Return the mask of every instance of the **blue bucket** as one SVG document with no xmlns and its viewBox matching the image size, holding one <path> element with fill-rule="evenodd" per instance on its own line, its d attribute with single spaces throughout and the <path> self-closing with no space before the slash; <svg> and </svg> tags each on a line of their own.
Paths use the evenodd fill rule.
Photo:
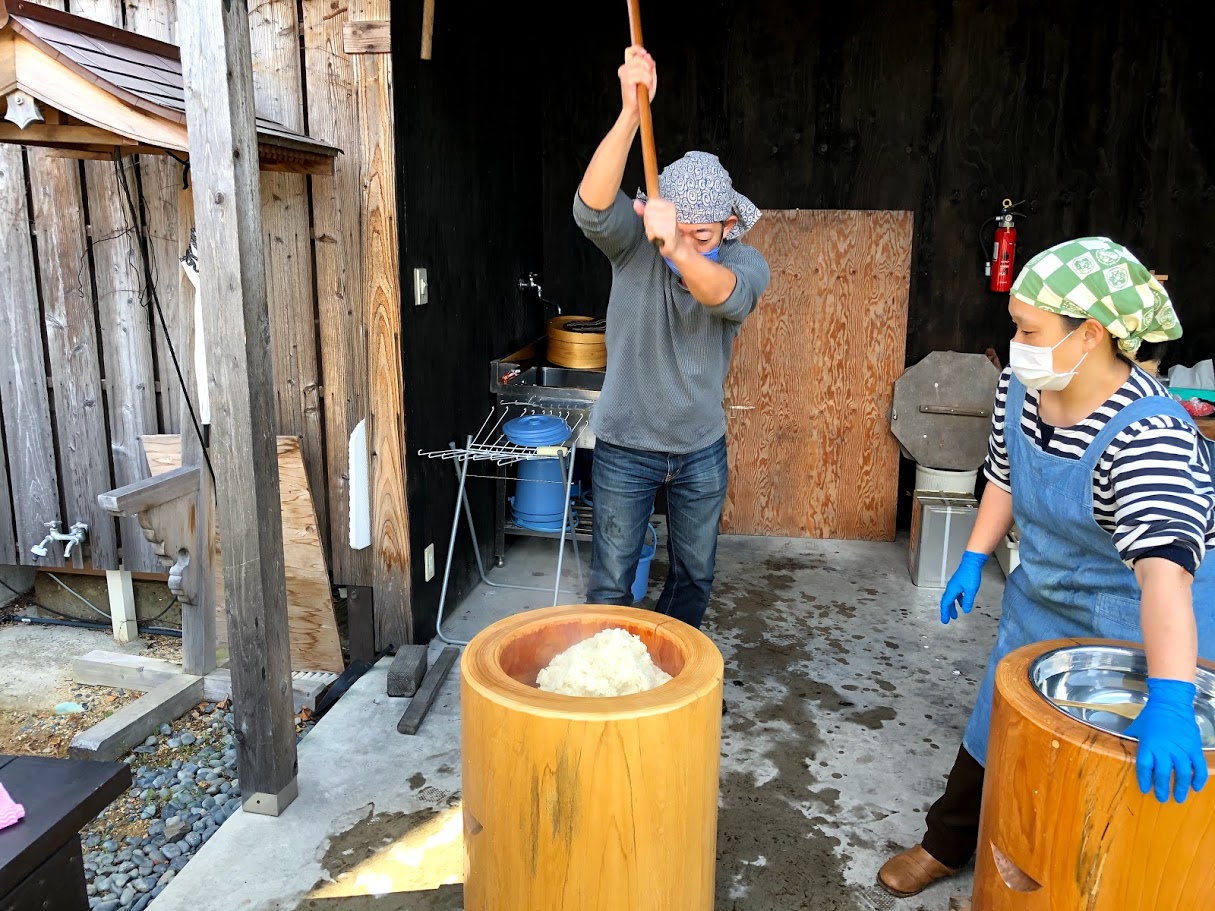
<svg viewBox="0 0 1215 911">
<path fill-rule="evenodd" d="M 647 525 L 647 532 L 653 543 L 646 543 L 644 537 L 636 574 L 631 593 L 635 604 L 645 598 L 648 590 L 651 563 L 657 549 L 657 542 L 656 531 L 652 525 Z"/>
<path fill-rule="evenodd" d="M 559 517 L 564 514 L 565 487 L 563 482 L 561 467 L 557 459 L 554 458 L 523 460 L 519 465 L 514 504 L 516 511 L 531 515 L 555 515 Z"/>
</svg>

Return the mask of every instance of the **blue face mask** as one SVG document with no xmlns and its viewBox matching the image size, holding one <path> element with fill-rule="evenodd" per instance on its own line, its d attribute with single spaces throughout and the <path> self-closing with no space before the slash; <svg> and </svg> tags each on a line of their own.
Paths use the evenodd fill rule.
<svg viewBox="0 0 1215 911">
<path fill-rule="evenodd" d="M 719 263 L 720 249 L 720 245 L 711 250 L 702 254 L 707 259 L 715 263 Z M 677 277 L 682 279 L 682 275 L 670 258 L 663 257 L 665 262 L 671 270 Z"/>
</svg>

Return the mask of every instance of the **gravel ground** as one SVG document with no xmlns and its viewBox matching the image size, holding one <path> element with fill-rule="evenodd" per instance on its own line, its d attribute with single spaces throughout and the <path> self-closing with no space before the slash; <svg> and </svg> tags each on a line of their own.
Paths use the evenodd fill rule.
<svg viewBox="0 0 1215 911">
<path fill-rule="evenodd" d="M 231 703 L 202 703 L 137 746 L 125 759 L 132 769 L 133 785 L 82 832 L 87 890 L 92 911 L 141 911 L 165 888 L 198 850 L 240 806 L 241 796 Z M 67 678 L 23 695 L 22 706 L 0 711 L 0 753 L 65 758 L 72 738 L 143 694 L 135 691 L 79 685 Z M 50 639 L 59 628 L 30 626 L 14 631 L 16 606 L 0 610 L 0 630 L 8 630 L 8 651 L 0 649 L 0 661 L 29 649 L 21 635 Z M 173 637 L 147 637 L 140 654 L 180 663 L 182 641 Z M 307 709 L 296 718 L 297 738 L 302 738 L 315 723 Z"/>
<path fill-rule="evenodd" d="M 133 783 L 127 794 L 115 801 L 83 834 L 84 863 L 90 907 L 94 911 L 142 911 L 161 892 L 206 841 L 239 809 L 241 793 L 230 703 L 204 703 L 173 724 L 165 724 L 125 759 L 132 767 Z M 313 724 L 306 711 L 297 720 L 297 738 L 302 738 Z"/>
</svg>

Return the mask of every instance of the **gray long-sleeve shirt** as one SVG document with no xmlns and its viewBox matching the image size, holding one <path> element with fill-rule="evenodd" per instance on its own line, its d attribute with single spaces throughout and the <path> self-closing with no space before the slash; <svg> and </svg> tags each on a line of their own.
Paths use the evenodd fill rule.
<svg viewBox="0 0 1215 911">
<path fill-rule="evenodd" d="M 591 414 L 591 429 L 597 438 L 619 446 L 681 455 L 707 447 L 725 434 L 723 385 L 730 362 L 733 343 L 743 320 L 753 309 L 771 279 L 767 262 L 757 250 L 739 240 L 723 241 L 718 262 L 735 273 L 736 285 L 728 299 L 719 307 L 708 307 L 696 301 L 645 237 L 644 226 L 622 191 L 607 210 L 591 210 L 576 192 L 572 214 L 581 230 L 611 261 L 613 273 L 607 316 L 606 342 L 608 361 L 604 386 Z"/>
</svg>

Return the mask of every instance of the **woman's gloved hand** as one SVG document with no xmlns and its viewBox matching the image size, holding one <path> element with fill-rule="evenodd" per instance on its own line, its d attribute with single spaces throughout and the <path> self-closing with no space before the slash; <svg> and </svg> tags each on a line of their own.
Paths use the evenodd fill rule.
<svg viewBox="0 0 1215 911">
<path fill-rule="evenodd" d="M 1173 781 L 1173 797 L 1179 804 L 1184 802 L 1192 783 L 1194 791 L 1201 791 L 1209 777 L 1194 709 L 1196 686 L 1184 681 L 1159 678 L 1148 678 L 1148 701 L 1134 722 L 1126 729 L 1125 734 L 1139 739 L 1136 763 L 1137 776 L 1140 789 L 1145 794 L 1154 787 L 1155 798 L 1163 804 L 1169 801 L 1170 781 Z"/>
<path fill-rule="evenodd" d="M 957 607 L 960 603 L 963 612 L 970 613 L 981 584 L 982 569 L 988 559 L 987 555 L 967 550 L 963 555 L 959 566 L 947 584 L 940 606 L 941 623 L 946 624 L 951 620 L 958 618 Z"/>
</svg>

